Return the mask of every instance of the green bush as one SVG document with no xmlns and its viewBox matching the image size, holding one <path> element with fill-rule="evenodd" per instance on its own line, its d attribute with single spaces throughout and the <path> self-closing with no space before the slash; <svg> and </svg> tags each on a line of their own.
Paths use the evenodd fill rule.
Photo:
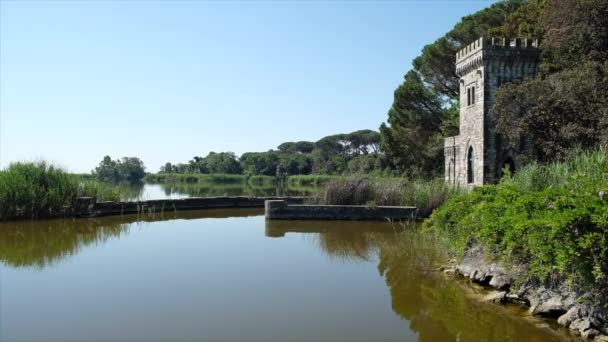
<svg viewBox="0 0 608 342">
<path fill-rule="evenodd" d="M 497 185 L 489 185 L 476 188 L 472 191 L 455 196 L 433 214 L 425 224 L 426 228 L 445 232 L 449 237 L 453 248 L 462 253 L 471 245 L 481 243 L 489 255 L 510 264 L 526 264 L 529 270 L 526 277 L 549 283 L 564 283 L 581 289 L 606 288 L 608 269 L 608 195 L 601 196 L 602 191 L 608 193 L 608 152 L 604 149 L 591 153 L 581 153 L 565 162 L 543 166 L 539 165 L 528 166 L 515 175 L 506 177 Z"/>
<path fill-rule="evenodd" d="M 43 161 L 36 162 L 13 163 L 5 170 L 0 171 L 0 221 L 12 217 L 28 217 L 33 218 L 58 215 L 71 209 L 78 197 L 96 197 L 100 200 L 119 200 L 121 196 L 117 188 L 91 180 L 84 179 L 78 175 L 70 174 L 58 167 Z"/>
</svg>

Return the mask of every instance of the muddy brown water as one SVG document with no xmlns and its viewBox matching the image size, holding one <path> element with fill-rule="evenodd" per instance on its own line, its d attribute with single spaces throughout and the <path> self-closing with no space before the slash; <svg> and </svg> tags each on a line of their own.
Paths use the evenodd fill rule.
<svg viewBox="0 0 608 342">
<path fill-rule="evenodd" d="M 0 342 L 23 341 L 564 341 L 568 337 L 545 321 L 526 319 L 522 308 L 481 303 L 474 298 L 479 294 L 459 282 L 447 279 L 435 270 L 438 262 L 445 257 L 434 238 L 416 233 L 415 227 L 398 224 L 370 222 L 266 221 L 258 209 L 243 209 L 168 213 L 145 216 L 130 215 L 95 219 L 79 219 L 0 223 Z"/>
</svg>

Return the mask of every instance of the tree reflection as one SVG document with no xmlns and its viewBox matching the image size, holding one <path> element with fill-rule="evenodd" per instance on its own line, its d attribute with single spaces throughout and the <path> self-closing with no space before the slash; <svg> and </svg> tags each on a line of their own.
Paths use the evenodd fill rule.
<svg viewBox="0 0 608 342">
<path fill-rule="evenodd" d="M 524 320 L 508 308 L 485 303 L 472 299 L 458 281 L 446 279 L 436 270 L 439 262 L 447 260 L 447 256 L 442 253 L 443 246 L 437 237 L 414 230 L 405 230 L 396 240 L 379 244 L 379 258 L 378 271 L 383 275 L 390 290 L 393 311 L 404 319 L 410 321 L 410 328 L 418 333 L 419 341 L 447 341 L 451 340 L 466 341 L 542 341 L 562 340 L 566 338 L 546 329 L 539 329 L 532 324 Z"/>
<path fill-rule="evenodd" d="M 368 261 L 374 258 L 377 253 L 379 241 L 390 240 L 396 234 L 395 225 L 385 222 L 355 221 L 316 221 L 276 220 L 266 220 L 266 236 L 273 237 L 281 237 L 288 233 L 317 233 L 306 236 L 322 251 L 329 257 L 355 261 Z"/>
<path fill-rule="evenodd" d="M 11 267 L 37 267 L 41 268 L 58 263 L 67 257 L 75 255 L 88 246 L 102 244 L 113 238 L 118 238 L 123 234 L 129 231 L 133 223 L 161 221 L 169 219 L 187 219 L 241 217 L 258 216 L 262 214 L 263 209 L 219 209 L 177 212 L 172 211 L 157 213 L 135 215 L 112 216 L 93 219 L 65 219 L 4 222 L 0 223 L 0 261 Z"/>
</svg>

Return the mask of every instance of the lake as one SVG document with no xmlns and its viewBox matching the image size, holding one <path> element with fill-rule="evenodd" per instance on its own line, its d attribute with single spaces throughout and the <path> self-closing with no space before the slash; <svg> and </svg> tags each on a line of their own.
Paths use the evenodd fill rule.
<svg viewBox="0 0 608 342">
<path fill-rule="evenodd" d="M 563 341 L 565 337 L 548 328 L 548 321 L 522 319 L 525 309 L 514 306 L 501 307 L 477 301 L 478 292 L 460 282 L 444 278 L 435 266 L 446 258 L 435 238 L 417 233 L 416 226 L 379 222 L 266 221 L 258 209 L 206 210 L 141 216 L 129 215 L 103 218 L 12 222 L 0 224 L 0 341 L 401 341 Z"/>
<path fill-rule="evenodd" d="M 236 183 L 232 184 L 220 183 L 121 183 L 120 186 L 125 194 L 123 200 L 130 200 L 176 199 L 182 198 L 197 197 L 234 196 L 308 196 L 314 193 L 317 189 L 313 186 L 300 186 L 296 187 L 287 185 L 277 185 L 253 186 L 247 183 Z"/>
</svg>

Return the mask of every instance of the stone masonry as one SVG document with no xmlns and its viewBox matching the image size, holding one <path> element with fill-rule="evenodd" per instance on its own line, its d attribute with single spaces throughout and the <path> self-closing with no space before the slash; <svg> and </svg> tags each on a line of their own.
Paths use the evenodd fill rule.
<svg viewBox="0 0 608 342">
<path fill-rule="evenodd" d="M 508 148 L 505 138 L 496 134 L 495 116 L 492 109 L 497 91 L 503 82 L 518 83 L 531 79 L 536 75 L 539 55 L 538 40 L 518 39 L 489 39 L 481 37 L 456 54 L 456 73 L 460 80 L 460 135 L 446 138 L 444 146 L 445 164 L 445 177 L 446 181 L 457 186 L 470 187 L 487 183 L 496 183 L 502 175 L 503 168 L 507 167 L 514 171 L 521 167 L 520 152 L 528 148 L 525 142 L 519 142 L 515 148 Z"/>
</svg>

